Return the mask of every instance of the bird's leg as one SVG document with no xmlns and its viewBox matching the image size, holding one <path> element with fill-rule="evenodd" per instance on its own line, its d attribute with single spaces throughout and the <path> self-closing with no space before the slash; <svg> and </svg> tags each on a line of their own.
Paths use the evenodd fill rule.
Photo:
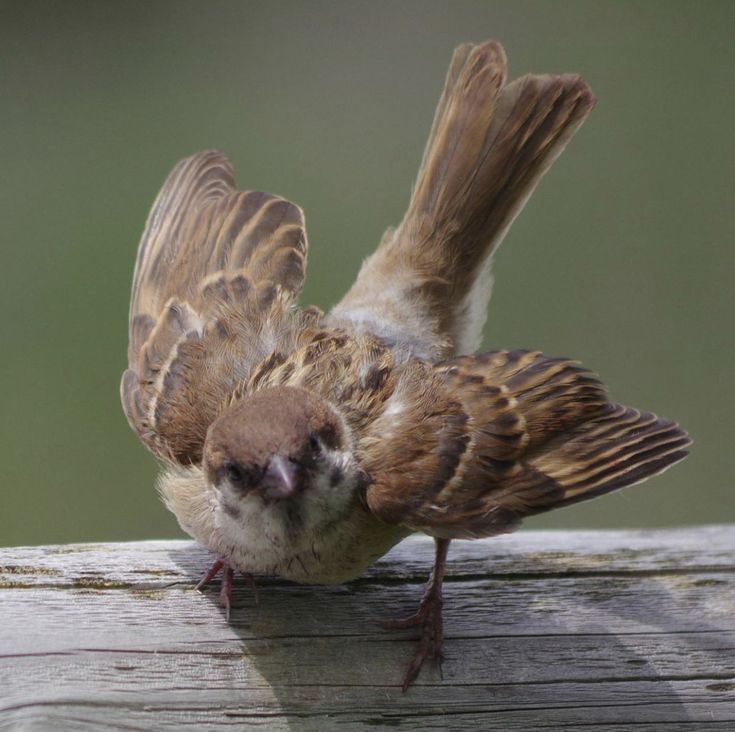
<svg viewBox="0 0 735 732">
<path fill-rule="evenodd" d="M 201 591 L 210 581 L 216 577 L 225 564 L 224 560 L 216 560 L 202 578 L 195 588 L 197 591 Z"/>
<path fill-rule="evenodd" d="M 436 549 L 434 566 L 417 612 L 408 618 L 381 621 L 382 626 L 389 629 L 402 629 L 421 626 L 422 630 L 418 649 L 407 671 L 402 688 L 405 692 L 418 675 L 426 659 L 433 649 L 433 658 L 440 666 L 443 659 L 443 648 L 442 585 L 447 554 L 450 543 L 450 539 L 435 539 Z"/>
<path fill-rule="evenodd" d="M 220 605 L 225 609 L 226 619 L 229 620 L 230 616 L 232 588 L 234 575 L 234 570 L 225 559 L 217 559 L 196 586 L 195 590 L 200 591 L 223 569 L 223 573 L 219 596 Z M 253 578 L 251 574 L 245 574 L 245 577 L 251 587 L 255 587 Z"/>
</svg>

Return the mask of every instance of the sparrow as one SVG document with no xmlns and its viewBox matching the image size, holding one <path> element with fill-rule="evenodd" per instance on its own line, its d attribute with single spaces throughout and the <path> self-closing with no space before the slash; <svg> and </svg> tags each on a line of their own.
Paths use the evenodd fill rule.
<svg viewBox="0 0 735 732">
<path fill-rule="evenodd" d="M 158 490 L 183 529 L 219 557 L 202 582 L 223 571 L 221 600 L 228 610 L 234 570 L 249 576 L 263 572 L 306 584 L 340 583 L 352 579 L 412 532 L 422 532 L 436 538 L 435 564 L 416 614 L 384 623 L 387 628 L 419 627 L 421 641 L 405 675 L 404 690 L 414 681 L 427 658 L 443 658 L 442 583 L 450 540 L 495 536 L 516 529 L 524 517 L 577 503 L 641 482 L 685 458 L 691 439 L 677 424 L 610 400 L 599 378 L 576 361 L 531 350 L 500 350 L 477 354 L 491 290 L 493 254 L 537 184 L 596 104 L 587 83 L 577 75 L 528 75 L 507 84 L 503 46 L 490 42 L 460 45 L 454 53 L 407 212 L 397 228 L 389 228 L 342 300 L 328 312 L 295 305 L 305 277 L 307 242 L 302 209 L 277 195 L 236 189 L 231 162 L 220 152 L 207 150 L 177 163 L 153 204 L 137 253 L 130 306 L 128 364 L 121 383 L 122 406 L 133 430 L 162 464 Z"/>
</svg>

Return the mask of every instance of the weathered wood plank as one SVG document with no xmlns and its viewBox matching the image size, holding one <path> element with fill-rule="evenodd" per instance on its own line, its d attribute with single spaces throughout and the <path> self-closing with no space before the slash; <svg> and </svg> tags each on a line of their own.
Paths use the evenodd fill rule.
<svg viewBox="0 0 735 732">
<path fill-rule="evenodd" d="M 431 562 L 431 543 L 420 536 L 406 541 L 357 582 L 333 588 L 301 587 L 273 579 L 262 579 L 256 598 L 244 582 L 236 587 L 234 612 L 228 624 L 216 602 L 216 590 L 200 595 L 192 587 L 211 557 L 190 541 L 0 549 L 0 729 L 223 729 L 227 727 L 302 730 L 356 729 L 483 729 L 514 730 L 595 726 L 602 730 L 735 729 L 735 527 L 711 527 L 688 530 L 645 532 L 526 532 L 489 541 L 456 543 L 445 593 L 447 655 L 441 679 L 436 669 L 426 669 L 407 695 L 397 687 L 415 640 L 414 632 L 384 632 L 371 619 L 413 611 Z"/>
</svg>

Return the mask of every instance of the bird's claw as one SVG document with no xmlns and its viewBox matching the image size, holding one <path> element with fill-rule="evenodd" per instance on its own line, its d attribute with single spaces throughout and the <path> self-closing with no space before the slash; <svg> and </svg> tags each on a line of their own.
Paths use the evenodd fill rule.
<svg viewBox="0 0 735 732">
<path fill-rule="evenodd" d="M 234 570 L 226 560 L 218 559 L 212 565 L 194 589 L 201 592 L 204 587 L 212 580 L 216 577 L 219 572 L 223 571 L 219 596 L 219 605 L 224 608 L 226 620 L 230 619 L 232 589 L 233 587 Z M 244 575 L 251 587 L 255 588 L 254 580 L 251 574 Z"/>
<path fill-rule="evenodd" d="M 417 677 L 426 659 L 431 655 L 438 666 L 442 678 L 443 645 L 444 641 L 443 622 L 443 606 L 442 589 L 445 565 L 450 539 L 437 539 L 435 560 L 433 570 L 417 612 L 413 615 L 405 618 L 378 621 L 385 629 L 403 629 L 421 626 L 421 635 L 418 647 L 405 675 L 402 687 L 404 693 Z"/>
<path fill-rule="evenodd" d="M 195 587 L 195 588 L 199 593 L 215 577 L 225 565 L 224 560 L 216 560 Z"/>
<path fill-rule="evenodd" d="M 441 585 L 435 585 L 428 588 L 416 613 L 406 618 L 382 620 L 378 621 L 385 629 L 405 629 L 415 627 L 421 627 L 421 636 L 418 647 L 405 675 L 402 687 L 404 694 L 418 676 L 423 665 L 428 657 L 432 655 L 433 661 L 438 665 L 441 676 L 441 664 L 444 659 L 443 644 L 444 639 L 443 630 L 442 600 Z"/>
</svg>

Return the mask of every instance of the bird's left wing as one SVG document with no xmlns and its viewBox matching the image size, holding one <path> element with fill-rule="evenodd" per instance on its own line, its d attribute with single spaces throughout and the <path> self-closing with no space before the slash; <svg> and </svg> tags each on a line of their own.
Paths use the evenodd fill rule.
<svg viewBox="0 0 735 732">
<path fill-rule="evenodd" d="M 292 351 L 313 315 L 305 311 L 295 317 L 289 312 L 303 285 L 307 248 L 302 209 L 283 199 L 266 193 L 237 191 L 231 164 L 223 154 L 210 150 L 183 160 L 174 167 L 155 201 L 139 246 L 132 291 L 129 324 L 128 368 L 123 375 L 121 387 L 122 404 L 131 426 L 154 454 L 186 464 L 199 462 L 207 428 L 226 405 L 237 385 L 248 378 L 254 366 L 275 353 Z"/>
<path fill-rule="evenodd" d="M 374 420 L 361 442 L 362 464 L 370 479 L 365 498 L 371 511 L 385 522 L 404 525 L 439 538 L 473 538 L 511 531 L 526 516 L 584 500 L 633 484 L 659 473 L 685 457 L 691 440 L 677 425 L 650 414 L 610 402 L 598 378 L 574 361 L 526 351 L 502 351 L 453 359 L 434 366 L 416 361 L 405 366 L 380 416 Z"/>
</svg>

